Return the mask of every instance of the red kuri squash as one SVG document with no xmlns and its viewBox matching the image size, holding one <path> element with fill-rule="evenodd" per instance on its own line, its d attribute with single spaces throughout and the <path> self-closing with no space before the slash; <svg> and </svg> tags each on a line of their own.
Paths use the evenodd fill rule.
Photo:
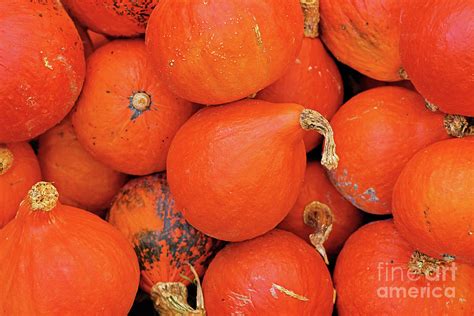
<svg viewBox="0 0 474 316">
<path fill-rule="evenodd" d="M 165 169 L 167 152 L 173 137 L 180 126 L 191 116 L 195 109 L 193 104 L 170 93 L 156 77 L 156 72 L 151 65 L 142 40 L 117 40 L 109 43 L 96 50 L 87 61 L 87 79 L 73 115 L 73 124 L 79 141 L 97 160 L 120 172 L 137 175 L 144 175 Z"/>
<path fill-rule="evenodd" d="M 337 167 L 337 158 L 330 125 L 319 113 L 296 104 L 286 103 L 277 104 L 259 100 L 243 100 L 223 106 L 202 109 L 183 125 L 176 135 L 169 150 L 167 165 L 168 180 L 177 204 L 190 224 L 210 236 L 227 241 L 240 241 L 258 236 L 272 229 L 286 216 L 296 200 L 303 181 L 306 162 L 306 157 L 303 139 L 306 130 L 315 129 L 326 136 L 323 163 L 330 167 Z"/>
<path fill-rule="evenodd" d="M 204 298 L 208 315 L 299 315 L 304 316 L 323 315 L 332 315 L 334 290 L 329 272 L 323 261 L 314 249 L 302 240 L 293 234 L 282 230 L 274 230 L 255 239 L 229 245 L 219 252 L 211 263 L 204 278 L 203 285 Z"/>
<path fill-rule="evenodd" d="M 89 30 L 87 30 L 87 33 L 90 39 L 94 50 L 95 50 L 104 45 L 110 41 L 109 38 L 102 34 Z"/>
<path fill-rule="evenodd" d="M 406 70 L 408 75 L 418 91 L 430 102 L 436 105 L 442 111 L 447 113 L 474 116 L 474 1 L 456 0 L 409 0 L 402 11 L 400 49 L 403 66 Z"/>
<path fill-rule="evenodd" d="M 255 93 L 272 83 L 282 76 L 288 67 L 296 59 L 303 37 L 303 17 L 301 8 L 298 0 L 279 1 L 275 0 L 214 1 L 190 0 L 182 2 L 171 0 L 160 0 L 150 19 L 146 33 L 147 46 L 155 63 L 156 71 L 173 92 L 184 99 L 203 104 L 219 104 L 237 100 Z"/>
<path fill-rule="evenodd" d="M 104 210 L 109 207 L 114 196 L 124 184 L 126 180 L 126 175 L 119 173 L 97 161 L 80 145 L 78 141 L 71 123 L 69 115 L 63 122 L 39 137 L 39 148 L 38 157 L 43 175 L 45 180 L 53 182 L 60 193 L 60 201 L 64 204 L 88 210 L 93 212 L 99 215 L 103 215 Z"/>
<path fill-rule="evenodd" d="M 0 303 L 2 314 L 9 315 L 126 315 L 132 305 L 139 284 L 139 269 L 136 257 L 131 246 L 124 236 L 109 224 L 87 211 L 63 205 L 58 200 L 58 193 L 52 183 L 40 182 L 33 186 L 20 206 L 17 216 L 0 231 L 0 261 L 2 265 L 0 272 Z"/>
<path fill-rule="evenodd" d="M 434 144 L 417 153 L 406 165 L 397 181 L 393 195 L 393 211 L 395 223 L 401 234 L 405 238 L 415 247 L 426 254 L 438 258 L 448 255 L 454 257 L 460 261 L 474 264 L 474 137 L 467 137 L 463 139 L 454 139 L 442 141 Z"/>
<path fill-rule="evenodd" d="M 22 0 L 13 0 L 9 1 L 0 1 L 0 113 L 0 143 L 16 142 L 32 139 L 52 127 L 64 118 L 73 106 L 81 91 L 85 73 L 85 63 L 82 43 L 74 24 L 58 1 Z"/>
<path fill-rule="evenodd" d="M 337 260 L 334 275 L 334 281 L 337 293 L 337 305 L 338 314 L 342 316 L 363 315 L 474 315 L 474 289 L 472 283 L 474 276 L 474 267 L 456 262 L 449 262 L 433 259 L 417 251 L 405 241 L 395 228 L 391 220 L 370 223 L 361 228 L 348 239 Z"/>
<path fill-rule="evenodd" d="M 6 145 L 0 145 L 0 228 L 6 225 L 15 215 L 22 200 L 32 185 L 41 180 L 41 173 L 37 158 L 31 147 L 28 143 L 14 143 Z"/>
</svg>

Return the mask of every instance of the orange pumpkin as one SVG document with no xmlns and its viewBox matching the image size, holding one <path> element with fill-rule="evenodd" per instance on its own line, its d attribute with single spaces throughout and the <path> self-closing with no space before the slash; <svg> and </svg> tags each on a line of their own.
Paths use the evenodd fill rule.
<svg viewBox="0 0 474 316">
<path fill-rule="evenodd" d="M 137 175 L 144 175 L 165 169 L 167 152 L 172 139 L 177 130 L 194 112 L 193 104 L 175 96 L 162 85 L 156 76 L 156 72 L 151 66 L 142 40 L 118 40 L 109 43 L 96 50 L 88 60 L 87 78 L 72 119 L 77 136 L 84 148 L 90 152 L 95 159 L 120 172 Z"/>
<path fill-rule="evenodd" d="M 180 282 L 189 286 L 189 279 L 193 277 L 187 263 L 191 264 L 202 277 L 208 262 L 218 245 L 217 241 L 198 231 L 185 221 L 180 211 L 175 208 L 173 197 L 169 190 L 168 184 L 164 175 L 159 174 L 133 179 L 124 186 L 113 203 L 108 216 L 108 221 L 122 232 L 133 245 L 139 260 L 141 271 L 141 288 L 148 293 L 152 293 L 152 287 L 158 283 Z"/>
<path fill-rule="evenodd" d="M 341 107 L 330 122 L 333 127 L 340 160 L 338 169 L 331 171 L 330 176 L 331 180 L 338 190 L 355 206 L 367 212 L 375 214 L 391 214 L 391 204 L 393 187 L 404 166 L 416 152 L 432 143 L 449 138 L 448 132 L 459 137 L 467 126 L 461 124 L 459 130 L 455 128 L 459 122 L 467 123 L 463 117 L 446 116 L 440 113 L 434 113 L 426 109 L 423 98 L 415 92 L 399 87 L 386 86 L 365 91 L 354 97 Z"/>
<path fill-rule="evenodd" d="M 326 120 L 319 113 L 291 103 L 280 104 L 257 100 L 243 100 L 223 106 L 206 108 L 201 110 L 185 123 L 175 136 L 168 154 L 167 167 L 168 180 L 177 204 L 190 224 L 206 234 L 219 239 L 229 241 L 240 241 L 261 235 L 275 227 L 288 213 L 295 202 L 303 182 L 306 159 L 303 138 L 306 130 L 315 129 L 326 135 L 323 162 L 329 167 L 337 167 L 337 158 L 335 154 L 331 128 Z"/>
<path fill-rule="evenodd" d="M 306 316 L 315 315 L 331 315 L 333 307 L 333 290 L 331 278 L 328 270 L 323 261 L 313 249 L 301 239 L 291 233 L 280 230 L 274 230 L 266 234 L 254 239 L 238 243 L 230 244 L 218 253 L 210 265 L 203 280 L 203 291 L 208 315 L 302 315 Z"/>
<path fill-rule="evenodd" d="M 89 35 L 85 29 L 75 21 L 74 22 L 75 26 L 80 37 L 83 45 L 84 52 L 85 58 L 86 58 L 91 55 L 94 49 L 90 38 Z"/>
<path fill-rule="evenodd" d="M 474 294 L 472 284 L 474 277 L 474 267 L 456 262 L 446 262 L 431 258 L 417 251 L 406 242 L 398 232 L 391 220 L 373 222 L 361 228 L 348 239 L 337 260 L 334 275 L 334 281 L 337 293 L 337 306 L 338 314 L 342 316 L 353 315 L 474 315 Z"/>
<path fill-rule="evenodd" d="M 296 103 L 319 112 L 328 119 L 334 115 L 338 107 L 342 104 L 343 98 L 343 85 L 340 73 L 336 65 L 331 56 L 327 52 L 319 39 L 305 38 L 298 56 L 284 75 L 274 83 L 259 92 L 255 98 L 277 103 Z M 315 148 L 320 142 L 322 138 L 318 134 L 312 133 L 308 133 L 304 138 L 306 150 L 309 151 Z"/>
<path fill-rule="evenodd" d="M 320 0 L 321 26 L 321 36 L 323 41 L 338 60 L 364 74 L 375 79 L 386 81 L 398 81 L 407 78 L 403 70 L 399 50 L 399 44 L 400 30 L 399 23 L 402 1 L 396 0 L 371 0 L 367 1 L 357 0 Z"/>
<path fill-rule="evenodd" d="M 156 65 L 155 71 L 175 94 L 185 99 L 202 104 L 219 104 L 234 101 L 248 96 L 257 92 L 275 81 L 284 74 L 289 65 L 294 61 L 300 48 L 303 37 L 303 16 L 299 1 L 259 0 L 247 0 L 238 2 L 190 0 L 183 2 L 172 0 L 160 0 L 150 18 L 146 34 L 147 47 Z"/>
<path fill-rule="evenodd" d="M 447 255 L 454 257 L 458 260 L 474 264 L 474 137 L 467 137 L 463 139 L 454 139 L 438 142 L 417 153 L 406 165 L 397 181 L 393 195 L 393 211 L 395 223 L 401 234 L 405 238 L 415 247 L 426 254 L 438 258 Z"/>
<path fill-rule="evenodd" d="M 0 47 L 0 121 L 0 143 L 18 142 L 34 138 L 61 121 L 72 108 L 81 91 L 85 73 L 85 65 L 83 47 L 78 33 L 72 21 L 64 10 L 59 1 L 19 0 L 0 1 L 0 32 L 1 36 Z"/>
<path fill-rule="evenodd" d="M 60 201 L 64 204 L 88 210 L 93 212 L 99 215 L 103 215 L 105 209 L 109 207 L 113 198 L 126 181 L 126 175 L 113 170 L 94 159 L 79 143 L 76 136 L 69 115 L 63 122 L 47 132 L 39 138 L 39 148 L 38 157 L 43 175 L 45 180 L 53 182 L 60 193 Z"/>
<path fill-rule="evenodd" d="M 88 28 L 96 32 L 118 37 L 124 37 L 137 36 L 144 33 L 148 19 L 159 0 L 122 0 L 118 1 L 114 0 L 99 1 L 91 0 L 61 0 L 70 13 Z"/>
<path fill-rule="evenodd" d="M 402 13 L 400 47 L 401 58 L 408 75 L 418 91 L 430 102 L 434 104 L 442 111 L 447 113 L 474 116 L 474 56 L 473 52 L 474 34 L 474 28 L 472 22 L 474 18 L 474 2 L 461 0 L 443 0 L 435 1 L 413 0 L 407 2 Z"/>
<path fill-rule="evenodd" d="M 58 193 L 52 183 L 40 182 L 33 186 L 20 206 L 17 216 L 0 231 L 0 261 L 2 265 L 0 272 L 0 303 L 2 314 L 9 315 L 126 315 L 132 305 L 138 287 L 139 271 L 136 257 L 130 244 L 119 232 L 106 222 L 87 211 L 63 205 L 58 200 Z"/>
<path fill-rule="evenodd" d="M 19 205 L 22 200 L 32 185 L 41 180 L 41 171 L 35 154 L 28 143 L 14 143 L 0 146 L 0 229 L 15 217 Z"/>
<path fill-rule="evenodd" d="M 348 237 L 362 224 L 363 218 L 362 214 L 336 190 L 327 177 L 326 173 L 322 166 L 316 162 L 308 162 L 303 185 L 297 200 L 290 212 L 277 227 L 294 233 L 308 242 L 311 242 L 310 235 L 315 233 L 318 235 L 311 238 L 314 242 L 324 242 L 324 248 L 329 256 L 335 257 Z M 321 234 L 327 233 L 323 230 L 329 228 L 322 225 L 331 226 L 328 240 L 316 240 L 313 238 L 322 238 Z M 323 222 L 325 214 L 326 207 L 329 207 L 329 223 Z M 315 223 L 316 229 L 310 226 L 312 217 L 320 222 Z"/>
<path fill-rule="evenodd" d="M 93 31 L 89 30 L 87 30 L 87 33 L 89 37 L 92 44 L 94 50 L 95 50 L 109 42 L 109 39 L 105 36 L 103 34 L 97 33 Z"/>
</svg>

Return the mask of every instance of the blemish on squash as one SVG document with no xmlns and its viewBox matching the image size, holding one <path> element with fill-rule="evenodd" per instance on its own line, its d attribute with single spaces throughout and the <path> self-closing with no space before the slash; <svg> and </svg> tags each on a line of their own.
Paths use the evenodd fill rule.
<svg viewBox="0 0 474 316">
<path fill-rule="evenodd" d="M 251 298 L 250 293 L 247 297 L 246 295 L 237 293 L 233 291 L 232 290 L 230 295 L 228 295 L 234 302 L 237 306 L 242 307 L 243 307 L 250 304 L 252 306 L 254 306 L 252 301 Z"/>
<path fill-rule="evenodd" d="M 263 46 L 263 42 L 261 33 L 259 27 L 259 25 L 257 24 L 255 24 L 254 31 L 255 33 L 258 46 L 261 47 Z"/>
<path fill-rule="evenodd" d="M 306 297 L 298 294 L 280 285 L 273 283 L 272 282 L 272 287 L 270 288 L 270 292 L 273 297 L 277 299 L 278 299 L 278 296 L 277 291 L 278 291 L 286 295 L 299 300 L 302 301 L 308 301 L 310 300 Z"/>
<path fill-rule="evenodd" d="M 45 67 L 51 70 L 53 70 L 53 68 L 51 64 L 49 62 L 47 57 L 43 57 L 43 62 Z"/>
<path fill-rule="evenodd" d="M 375 189 L 371 187 L 366 190 L 361 197 L 364 198 L 366 194 L 367 196 L 368 194 L 368 200 L 371 202 L 378 202 L 379 200 L 379 198 L 377 197 Z"/>
</svg>

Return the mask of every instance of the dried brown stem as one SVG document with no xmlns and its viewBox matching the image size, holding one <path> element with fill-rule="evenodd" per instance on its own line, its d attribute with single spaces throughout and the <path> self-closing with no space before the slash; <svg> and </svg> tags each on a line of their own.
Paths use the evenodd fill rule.
<svg viewBox="0 0 474 316">
<path fill-rule="evenodd" d="M 0 149 L 0 175 L 4 174 L 10 169 L 13 164 L 14 157 L 11 151 L 5 146 L 1 146 Z"/>
<path fill-rule="evenodd" d="M 317 38 L 319 34 L 318 30 L 320 18 L 319 7 L 319 0 L 299 0 L 303 11 L 304 17 L 304 35 L 309 38 Z"/>
<path fill-rule="evenodd" d="M 324 247 L 324 243 L 328 238 L 333 228 L 332 223 L 333 225 L 334 216 L 330 208 L 325 204 L 317 201 L 313 201 L 305 207 L 304 214 L 304 223 L 311 227 L 315 230 L 309 237 L 311 242 L 316 249 L 322 256 L 326 264 L 329 264 L 329 262 L 326 251 Z"/>
<path fill-rule="evenodd" d="M 58 199 L 58 192 L 52 183 L 46 182 L 39 182 L 32 186 L 32 187 L 28 193 L 28 200 L 30 204 L 31 210 L 36 211 L 43 211 L 45 212 L 50 211 L 57 205 Z"/>
</svg>

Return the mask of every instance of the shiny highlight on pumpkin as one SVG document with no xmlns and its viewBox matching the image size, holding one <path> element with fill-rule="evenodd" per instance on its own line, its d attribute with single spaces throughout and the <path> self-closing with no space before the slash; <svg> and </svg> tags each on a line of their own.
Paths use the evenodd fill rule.
<svg viewBox="0 0 474 316">
<path fill-rule="evenodd" d="M 51 211 L 57 204 L 59 195 L 57 190 L 52 183 L 48 182 L 41 181 L 32 186 L 31 190 L 28 193 L 28 200 L 31 206 L 31 210 L 36 211 L 45 211 L 43 212 Z"/>
</svg>

